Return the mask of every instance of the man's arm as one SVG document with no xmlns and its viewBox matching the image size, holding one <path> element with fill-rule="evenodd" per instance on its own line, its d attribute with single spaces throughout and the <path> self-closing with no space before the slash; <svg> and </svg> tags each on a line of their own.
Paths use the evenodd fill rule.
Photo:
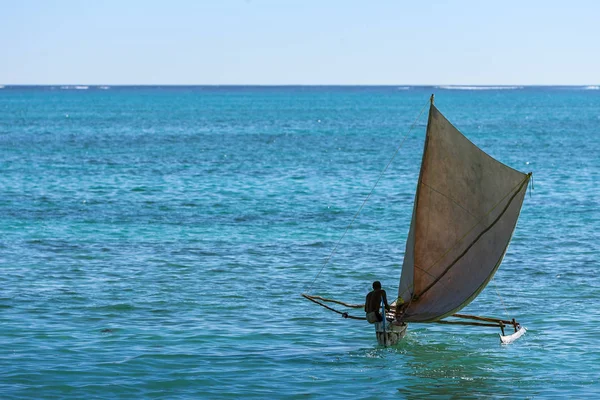
<svg viewBox="0 0 600 400">
<path fill-rule="evenodd" d="M 382 296 L 386 310 L 390 311 L 390 307 L 387 300 L 387 296 L 385 290 L 382 290 Z"/>
</svg>

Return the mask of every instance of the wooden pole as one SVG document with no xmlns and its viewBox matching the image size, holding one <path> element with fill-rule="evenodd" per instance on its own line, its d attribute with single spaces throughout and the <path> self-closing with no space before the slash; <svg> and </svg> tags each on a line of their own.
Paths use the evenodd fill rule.
<svg viewBox="0 0 600 400">
<path fill-rule="evenodd" d="M 467 325 L 476 326 L 492 327 L 496 328 L 500 325 L 491 323 L 476 322 L 458 321 L 450 321 L 440 320 L 438 321 L 434 321 L 434 323 L 445 324 Z"/>
<path fill-rule="evenodd" d="M 310 296 L 308 295 L 302 294 L 302 296 L 311 301 L 315 303 L 320 305 L 325 308 L 341 315 L 345 318 L 359 320 L 366 320 L 366 318 L 364 317 L 360 317 L 352 316 L 328 306 L 316 300 Z"/>
<path fill-rule="evenodd" d="M 512 325 L 513 321 L 498 319 L 499 318 L 483 317 L 470 315 L 460 314 L 453 314 L 452 317 L 477 320 L 489 322 L 497 322 L 495 323 L 503 322 L 501 323 Z"/>
<path fill-rule="evenodd" d="M 324 298 L 320 296 L 315 296 L 304 294 L 302 294 L 302 296 L 310 300 L 319 300 L 327 302 L 330 302 L 342 305 L 346 307 L 353 308 L 361 308 L 365 306 L 362 304 L 350 304 L 340 301 L 337 300 Z"/>
</svg>

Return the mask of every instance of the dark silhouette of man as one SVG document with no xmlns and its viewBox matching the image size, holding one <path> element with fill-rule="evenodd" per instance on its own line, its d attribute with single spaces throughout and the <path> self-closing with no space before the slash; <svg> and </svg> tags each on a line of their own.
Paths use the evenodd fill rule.
<svg viewBox="0 0 600 400">
<path fill-rule="evenodd" d="M 376 321 L 371 322 L 369 319 L 369 313 L 374 313 L 378 322 L 384 321 L 380 311 L 381 309 L 381 303 L 383 299 L 385 309 L 389 311 L 390 307 L 387 300 L 386 292 L 381 287 L 381 283 L 378 281 L 374 281 L 372 285 L 374 290 L 368 293 L 366 297 L 365 304 L 365 311 L 367 314 L 367 318 L 371 323 L 376 322 Z"/>
</svg>

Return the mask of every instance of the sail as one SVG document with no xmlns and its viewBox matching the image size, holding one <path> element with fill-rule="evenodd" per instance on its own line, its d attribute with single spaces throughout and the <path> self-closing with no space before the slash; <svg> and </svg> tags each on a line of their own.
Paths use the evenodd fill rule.
<svg viewBox="0 0 600 400">
<path fill-rule="evenodd" d="M 408 322 L 422 322 L 435 321 L 458 311 L 474 299 L 490 280 L 502 261 L 518 219 L 530 175 L 517 171 L 499 162 L 474 145 L 453 126 L 446 119 L 432 103 L 430 110 L 424 151 L 404 260 L 398 296 L 405 301 L 403 319 Z"/>
</svg>

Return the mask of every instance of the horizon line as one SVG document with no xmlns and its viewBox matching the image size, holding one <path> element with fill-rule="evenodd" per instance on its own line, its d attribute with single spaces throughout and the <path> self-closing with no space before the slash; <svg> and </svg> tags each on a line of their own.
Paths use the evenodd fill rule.
<svg viewBox="0 0 600 400">
<path fill-rule="evenodd" d="M 42 87 L 65 86 L 93 86 L 97 87 L 108 86 L 116 87 L 121 86 L 149 86 L 194 87 L 218 87 L 223 86 L 236 87 L 246 87 L 250 86 L 259 87 L 555 87 L 559 86 L 566 87 L 575 87 L 598 86 L 600 83 L 576 84 L 392 84 L 301 84 L 290 83 L 282 84 L 257 84 L 253 83 L 243 84 L 238 83 L 212 84 L 181 84 L 163 83 L 159 84 L 145 83 L 121 83 L 117 84 L 105 83 L 46 83 L 42 84 L 30 83 L 0 83 L 0 87 L 20 87 L 33 86 Z"/>
</svg>

